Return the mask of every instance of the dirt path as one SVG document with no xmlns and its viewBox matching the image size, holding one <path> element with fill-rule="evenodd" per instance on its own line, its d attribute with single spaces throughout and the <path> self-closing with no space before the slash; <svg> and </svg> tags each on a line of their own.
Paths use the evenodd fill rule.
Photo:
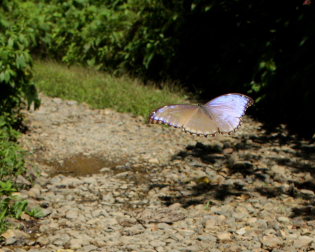
<svg viewBox="0 0 315 252">
<path fill-rule="evenodd" d="M 8 231 L 1 251 L 80 251 L 84 252 L 103 251 L 183 251 L 315 251 L 315 180 L 315 146 L 288 136 L 285 132 L 265 133 L 259 123 L 247 118 L 239 130 L 233 136 L 220 136 L 207 138 L 192 136 L 177 130 L 157 125 L 147 125 L 143 119 L 109 110 L 92 110 L 87 106 L 55 98 L 42 97 L 41 109 L 27 114 L 30 131 L 23 138 L 22 143 L 32 153 L 28 160 L 29 167 L 35 167 L 41 174 L 30 191 L 21 192 L 23 197 L 27 197 L 33 206 L 40 205 L 47 216 L 34 224 L 34 220 L 25 216 L 21 231 Z"/>
</svg>

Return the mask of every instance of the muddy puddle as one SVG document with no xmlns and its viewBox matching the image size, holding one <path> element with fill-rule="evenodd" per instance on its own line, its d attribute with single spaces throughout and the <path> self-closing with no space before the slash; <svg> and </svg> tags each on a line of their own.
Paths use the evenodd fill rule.
<svg viewBox="0 0 315 252">
<path fill-rule="evenodd" d="M 49 176 L 53 177 L 59 174 L 76 177 L 83 176 L 88 176 L 93 174 L 102 173 L 109 173 L 121 180 L 134 182 L 135 184 L 139 184 L 147 182 L 149 172 L 146 166 L 137 164 L 131 164 L 126 160 L 116 160 L 118 161 L 107 160 L 103 157 L 99 156 L 89 156 L 82 154 L 76 154 L 76 155 L 66 158 L 60 161 L 49 161 L 44 163 L 51 167 L 50 168 Z"/>
<path fill-rule="evenodd" d="M 60 174 L 67 176 L 86 176 L 99 173 L 104 169 L 110 170 L 115 167 L 126 162 L 123 161 L 118 161 L 116 162 L 107 160 L 102 157 L 98 156 L 89 156 L 82 154 L 76 154 L 76 155 L 66 158 L 60 162 L 54 161 L 46 162 L 51 168 L 50 176 L 54 176 Z"/>
</svg>

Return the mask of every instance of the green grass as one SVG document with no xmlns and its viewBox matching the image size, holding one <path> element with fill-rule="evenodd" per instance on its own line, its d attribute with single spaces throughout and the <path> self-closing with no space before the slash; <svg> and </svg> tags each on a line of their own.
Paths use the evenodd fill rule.
<svg viewBox="0 0 315 252">
<path fill-rule="evenodd" d="M 143 85 L 140 81 L 132 79 L 128 77 L 115 77 L 111 75 L 91 69 L 77 66 L 66 67 L 66 65 L 50 61 L 42 61 L 36 60 L 34 66 L 34 80 L 39 90 L 49 96 L 75 100 L 79 102 L 84 102 L 90 105 L 94 108 L 112 108 L 120 112 L 128 112 L 146 117 L 153 110 L 163 105 L 185 102 L 186 98 L 185 93 L 175 86 L 166 84 L 163 89 L 158 89 L 151 85 Z"/>
</svg>

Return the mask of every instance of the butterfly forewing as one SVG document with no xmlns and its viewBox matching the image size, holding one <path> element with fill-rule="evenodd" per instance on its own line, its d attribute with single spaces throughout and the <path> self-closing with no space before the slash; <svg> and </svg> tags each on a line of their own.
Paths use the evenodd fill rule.
<svg viewBox="0 0 315 252">
<path fill-rule="evenodd" d="M 183 126 L 199 108 L 199 106 L 195 105 L 189 105 L 179 104 L 177 105 L 171 105 L 162 107 L 153 112 L 150 117 L 150 122 L 159 122 L 170 125 L 176 127 L 183 127 Z"/>
</svg>

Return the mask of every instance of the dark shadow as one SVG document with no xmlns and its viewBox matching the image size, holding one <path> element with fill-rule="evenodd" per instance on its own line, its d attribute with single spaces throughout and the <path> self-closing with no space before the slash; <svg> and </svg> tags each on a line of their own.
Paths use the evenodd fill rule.
<svg viewBox="0 0 315 252">
<path fill-rule="evenodd" d="M 314 207 L 310 201 L 315 201 L 315 180 L 301 181 L 301 176 L 297 174 L 308 172 L 315 178 L 315 147 L 312 142 L 288 134 L 284 128 L 280 127 L 276 129 L 259 135 L 250 135 L 242 136 L 232 141 L 225 140 L 220 144 L 212 144 L 206 145 L 198 142 L 196 145 L 189 145 L 183 150 L 173 156 L 171 160 L 184 160 L 190 165 L 202 169 L 210 169 L 222 174 L 222 168 L 224 168 L 225 180 L 219 184 L 211 182 L 207 183 L 200 183 L 194 186 L 189 186 L 189 184 L 181 184 L 175 191 L 177 192 L 176 196 L 164 196 L 160 198 L 167 206 L 178 202 L 185 207 L 198 204 L 205 204 L 209 201 L 224 201 L 230 197 L 234 197 L 256 193 L 268 198 L 275 198 L 284 195 L 305 200 L 306 206 L 302 204 L 300 208 L 293 208 L 291 217 L 295 218 L 299 216 L 305 219 L 313 219 L 314 217 L 308 213 L 315 213 Z M 266 186 L 262 185 L 254 187 L 249 186 L 250 189 L 246 189 L 248 184 L 256 180 L 264 182 Z M 258 154 L 258 150 L 266 145 L 273 153 L 271 156 L 268 152 Z M 275 168 L 275 170 L 271 169 L 273 165 L 278 165 L 288 170 L 282 173 Z M 273 186 L 274 181 L 290 185 L 289 187 L 285 186 Z M 287 171 L 291 172 L 292 176 L 286 177 Z M 181 195 L 181 191 L 185 191 L 185 195 Z M 236 158 L 231 153 L 237 153 Z M 261 168 L 260 164 L 267 165 Z M 242 183 L 236 183 L 237 179 Z M 286 146 L 290 148 L 282 148 Z"/>
<path fill-rule="evenodd" d="M 170 185 L 167 184 L 150 184 L 149 186 L 149 190 L 151 190 L 155 188 L 161 189 L 166 187 Z"/>
<path fill-rule="evenodd" d="M 268 198 L 271 198 L 278 197 L 284 194 L 289 195 L 293 197 L 297 197 L 297 194 L 293 187 L 288 190 L 283 189 L 285 188 L 279 187 L 258 187 L 254 189 L 256 190 L 255 191 Z"/>
<path fill-rule="evenodd" d="M 294 208 L 292 209 L 292 213 L 290 217 L 293 218 L 301 217 L 305 220 L 315 220 L 315 209 L 314 205 L 310 205 L 308 206 L 307 206 L 299 208 Z"/>
<path fill-rule="evenodd" d="M 315 186 L 314 182 L 310 181 L 307 181 L 302 183 L 296 182 L 294 182 L 296 188 L 297 187 L 299 189 L 304 189 L 312 191 L 315 193 Z"/>
<path fill-rule="evenodd" d="M 209 163 L 214 163 L 218 160 L 216 159 L 221 159 L 225 157 L 222 155 L 217 155 L 215 154 L 222 153 L 222 147 L 219 145 L 205 145 L 199 142 L 197 142 L 195 146 L 191 145 L 188 145 L 184 151 L 181 151 L 172 157 L 171 161 L 178 160 L 182 160 L 189 157 L 196 158 L 194 157 L 200 158 L 201 161 L 208 164 Z"/>
<path fill-rule="evenodd" d="M 257 143 L 263 144 L 269 142 L 278 143 L 276 144 L 282 145 L 286 145 L 296 141 L 296 137 L 293 136 L 288 134 L 285 129 L 284 129 L 280 127 L 275 128 L 273 127 L 269 127 L 265 124 L 263 128 L 265 131 L 266 132 L 262 135 L 257 136 L 255 135 L 249 135 L 250 139 Z"/>
<path fill-rule="evenodd" d="M 291 218 L 301 217 L 305 220 L 311 220 L 315 219 L 315 196 L 310 194 L 301 192 L 298 188 L 293 185 L 288 188 L 273 186 L 268 185 L 264 187 L 257 187 L 252 190 L 249 190 L 245 188 L 244 184 L 235 183 L 231 184 L 221 184 L 201 183 L 194 186 L 182 185 L 172 189 L 176 196 L 171 196 L 165 195 L 158 198 L 163 202 L 166 207 L 176 203 L 180 203 L 185 208 L 196 205 L 202 204 L 206 205 L 209 201 L 213 202 L 220 201 L 224 201 L 231 197 L 249 196 L 253 193 L 257 193 L 268 198 L 280 197 L 282 195 L 287 195 L 294 198 L 300 198 L 308 202 L 307 206 L 303 206 L 299 208 L 295 207 L 292 210 Z M 181 191 L 186 191 L 185 195 L 182 195 Z M 311 186 L 312 188 L 315 186 L 313 183 Z M 188 190 L 190 193 L 186 194 Z M 167 185 L 163 185 L 164 188 Z"/>
<path fill-rule="evenodd" d="M 186 188 L 185 190 L 189 189 L 192 193 L 188 195 L 170 196 L 166 196 L 160 197 L 160 200 L 167 206 L 171 205 L 175 203 L 179 203 L 185 208 L 193 205 L 204 204 L 211 199 L 222 201 L 231 196 L 239 196 L 247 192 L 244 190 L 242 185 L 236 183 L 231 185 L 227 185 L 225 184 L 221 185 L 206 183 L 201 183 L 197 185 L 190 188 Z M 184 188 L 179 188 L 178 191 L 180 194 L 180 190 Z"/>
<path fill-rule="evenodd" d="M 206 183 L 200 183 L 192 188 L 192 196 L 199 196 L 205 193 L 207 193 L 217 200 L 224 201 L 227 197 L 232 196 L 239 196 L 243 190 L 243 186 L 239 184 L 236 183 L 232 185 L 228 185 L 224 184 L 222 185 L 218 185 Z"/>
<path fill-rule="evenodd" d="M 314 140 L 306 140 L 300 137 L 293 135 L 289 134 L 287 130 L 283 127 L 272 128 L 274 129 L 265 128 L 266 132 L 262 135 L 257 136 L 253 135 L 249 136 L 252 141 L 259 144 L 272 143 L 275 147 L 281 147 L 287 145 L 293 147 L 295 153 L 291 153 L 293 158 L 281 158 L 283 157 L 271 158 L 274 160 L 280 165 L 282 165 L 294 168 L 296 170 L 293 172 L 310 172 L 314 178 L 315 176 L 315 149 Z M 309 161 L 309 163 L 305 162 L 301 162 L 301 160 L 296 160 L 295 157 L 299 159 L 303 159 L 305 161 Z"/>
<path fill-rule="evenodd" d="M 195 200 L 188 197 L 176 196 L 177 197 L 166 196 L 162 196 L 158 198 L 163 202 L 165 206 L 169 206 L 175 203 L 179 203 L 185 208 L 186 208 L 190 206 L 195 205 L 204 204 L 204 201 L 202 200 Z"/>
<path fill-rule="evenodd" d="M 237 197 L 245 196 L 254 197 L 258 194 L 268 198 L 276 198 L 285 195 L 289 196 L 295 199 L 302 199 L 306 202 L 299 207 L 292 208 L 292 218 L 300 217 L 306 219 L 312 219 L 315 211 L 311 202 L 315 202 L 315 183 L 310 180 L 306 181 L 300 180 L 301 176 L 295 176 L 295 174 L 308 172 L 315 178 L 315 169 L 314 165 L 315 151 L 315 147 L 313 143 L 289 134 L 284 128 L 280 127 L 272 130 L 242 136 L 238 136 L 230 140 L 224 140 L 219 144 L 214 143 L 206 144 L 198 142 L 194 145 L 189 145 L 184 149 L 175 154 L 170 161 L 182 160 L 186 164 L 196 169 L 205 170 L 211 170 L 225 178 L 218 183 L 211 179 L 211 171 L 209 174 L 209 182 L 195 183 L 185 183 L 181 181 L 176 181 L 173 183 L 153 183 L 149 185 L 149 190 L 170 187 L 170 193 L 160 197 L 160 200 L 167 206 L 178 203 L 187 208 L 194 205 L 205 204 L 210 201 L 215 201 L 219 204 L 224 201 L 233 199 Z M 273 165 L 283 166 L 284 172 L 272 169 Z M 256 181 L 265 182 L 255 186 L 250 186 L 250 184 Z M 260 153 L 259 150 L 267 145 L 267 152 Z M 293 176 L 286 177 L 288 170 Z M 268 150 L 273 151 L 272 156 Z M 272 183 L 277 181 L 277 186 Z M 181 169 L 177 165 L 175 169 Z M 278 185 L 282 182 L 284 186 Z M 233 153 L 238 154 L 233 156 Z"/>
<path fill-rule="evenodd" d="M 265 168 L 257 167 L 250 161 L 242 161 L 244 160 L 235 161 L 231 160 L 231 154 L 224 154 L 224 147 L 216 144 L 210 145 L 205 145 L 197 141 L 196 146 L 188 145 L 184 151 L 181 151 L 174 155 L 171 160 L 187 160 L 191 164 L 202 167 L 208 164 L 216 164 L 219 170 L 222 167 L 226 167 L 229 169 L 228 176 L 238 173 L 242 174 L 244 177 L 249 175 L 253 175 L 257 179 L 264 181 L 266 180 L 264 173 L 268 170 Z M 229 148 L 233 149 L 233 151 L 248 149 L 257 149 L 258 147 L 252 144 L 248 144 L 243 140 L 242 143 L 237 143 L 234 145 L 228 144 Z M 253 155 L 247 154 L 244 158 L 248 160 L 259 160 L 260 157 Z"/>
</svg>

